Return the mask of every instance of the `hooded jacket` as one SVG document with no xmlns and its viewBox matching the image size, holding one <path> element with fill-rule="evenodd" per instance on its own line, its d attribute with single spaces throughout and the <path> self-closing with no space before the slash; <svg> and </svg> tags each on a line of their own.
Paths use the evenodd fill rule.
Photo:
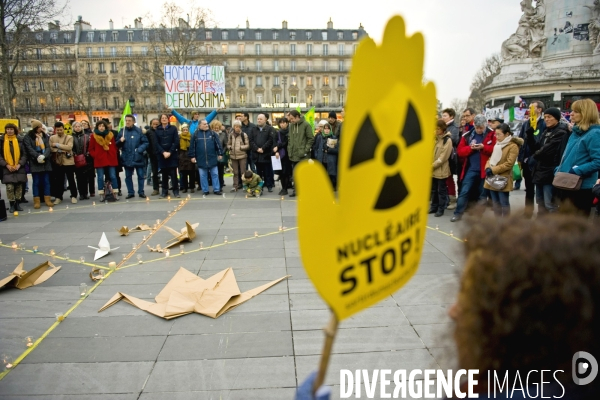
<svg viewBox="0 0 600 400">
<path fill-rule="evenodd" d="M 440 137 L 436 137 L 433 159 L 433 178 L 440 179 L 445 179 L 451 175 L 449 160 L 452 154 L 453 143 L 452 138 L 452 133 L 448 131 Z"/>
<path fill-rule="evenodd" d="M 600 169 L 600 125 L 592 125 L 587 131 L 583 131 L 577 126 L 573 127 L 571 136 L 570 136 L 560 164 L 557 172 L 569 172 L 572 168 L 575 173 L 583 178 L 581 189 L 592 189 L 598 177 L 598 172 Z"/>
<path fill-rule="evenodd" d="M 211 130 L 203 131 L 198 129 L 195 134 L 191 139 L 188 155 L 190 159 L 195 158 L 197 167 L 205 169 L 216 167 L 218 163 L 218 156 L 223 156 L 223 149 L 221 148 L 220 141 L 218 134 Z"/>
<path fill-rule="evenodd" d="M 540 141 L 536 141 L 532 138 L 528 138 L 530 150 L 534 153 L 532 156 L 536 161 L 533 171 L 532 179 L 534 184 L 551 185 L 554 177 L 554 171 L 559 164 L 564 147 L 570 135 L 570 133 L 567 125 L 563 123 L 559 123 L 552 128 L 548 128 L 542 133 Z"/>
<path fill-rule="evenodd" d="M 166 168 L 174 168 L 178 167 L 178 153 L 180 140 L 176 127 L 169 124 L 165 127 L 159 125 L 155 131 L 155 145 L 156 143 L 155 153 L 157 157 L 159 169 Z M 166 159 L 163 155 L 163 152 L 170 152 L 170 157 Z"/>
<path fill-rule="evenodd" d="M 143 167 L 145 163 L 144 154 L 148 147 L 148 138 L 142 133 L 141 129 L 133 125 L 131 128 L 124 127 L 117 137 L 117 145 L 121 150 L 121 155 L 122 165 L 126 167 Z M 121 142 L 121 138 L 125 138 L 125 142 Z"/>
<path fill-rule="evenodd" d="M 524 145 L 524 140 L 521 138 L 513 136 L 510 142 L 502 148 L 502 155 L 500 161 L 494 166 L 490 166 L 489 156 L 484 169 L 484 173 L 485 175 L 485 169 L 491 168 L 493 174 L 503 176 L 508 178 L 508 184 L 501 192 L 510 192 L 513 188 L 513 169 L 518 157 L 520 149 Z M 489 186 L 487 182 L 484 183 L 484 188 L 492 190 L 496 190 Z"/>
<path fill-rule="evenodd" d="M 295 123 L 290 123 L 289 127 L 288 150 L 289 159 L 293 162 L 298 162 L 309 158 L 311 148 L 315 139 L 310 124 L 301 115 L 299 122 Z"/>
</svg>

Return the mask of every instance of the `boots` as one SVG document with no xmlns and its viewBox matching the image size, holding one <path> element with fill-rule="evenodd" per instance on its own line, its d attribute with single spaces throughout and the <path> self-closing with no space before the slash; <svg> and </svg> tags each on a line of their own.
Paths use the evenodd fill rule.
<svg viewBox="0 0 600 400">
<path fill-rule="evenodd" d="M 119 201 L 119 198 L 117 197 L 122 195 L 121 191 L 117 189 L 113 189 L 113 196 L 115 199 L 115 201 Z"/>
<path fill-rule="evenodd" d="M 449 196 L 449 205 L 445 209 L 452 210 L 456 209 L 457 203 L 457 197 L 455 196 Z"/>
<path fill-rule="evenodd" d="M 34 209 L 40 209 L 40 197 L 35 197 L 33 198 L 34 204 Z"/>
<path fill-rule="evenodd" d="M 52 201 L 51 200 L 51 196 L 44 196 L 44 200 L 45 204 L 49 207 L 54 207 L 54 205 Z"/>
<path fill-rule="evenodd" d="M 17 202 L 13 201 L 9 201 L 9 205 L 10 205 L 9 209 L 9 213 L 11 213 L 11 214 L 15 212 L 15 203 Z"/>
<path fill-rule="evenodd" d="M 100 202 L 104 202 L 105 201 L 104 190 L 100 190 L 98 191 L 99 195 L 99 200 Z"/>
<path fill-rule="evenodd" d="M 20 206 L 20 201 L 15 201 L 15 210 L 18 211 L 23 211 L 23 210 Z"/>
</svg>

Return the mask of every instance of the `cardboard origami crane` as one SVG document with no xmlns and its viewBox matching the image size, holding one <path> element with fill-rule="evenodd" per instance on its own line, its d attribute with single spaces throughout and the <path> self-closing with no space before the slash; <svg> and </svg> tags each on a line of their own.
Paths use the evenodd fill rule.
<svg viewBox="0 0 600 400">
<path fill-rule="evenodd" d="M 180 233 L 173 229 L 165 226 L 164 228 L 174 236 L 176 237 L 167 241 L 166 249 L 173 247 L 182 242 L 186 241 L 190 241 L 196 237 L 195 229 L 199 226 L 199 222 L 192 225 L 186 221 L 186 227 L 182 228 Z M 174 243 L 168 243 L 172 241 Z"/>
<path fill-rule="evenodd" d="M 140 224 L 135 227 L 131 229 L 130 230 L 127 226 L 123 226 L 117 231 L 119 232 L 121 236 L 128 236 L 130 232 L 131 233 L 134 232 L 139 232 L 153 229 L 151 227 L 145 224 Z"/>
<path fill-rule="evenodd" d="M 96 249 L 94 260 L 95 261 L 103 257 L 109 253 L 110 251 L 118 249 L 119 247 L 111 249 L 108 241 L 104 232 L 103 233 L 99 243 L 99 248 L 97 248 L 92 246 L 88 246 L 89 248 Z"/>
<path fill-rule="evenodd" d="M 237 284 L 233 270 L 228 268 L 205 280 L 181 267 L 173 278 L 169 281 L 162 291 L 155 297 L 156 304 L 118 292 L 97 312 L 101 312 L 123 299 L 128 303 L 145 311 L 168 320 L 195 312 L 212 318 L 216 318 L 229 311 L 285 279 L 289 277 L 289 275 L 242 293 Z"/>
<path fill-rule="evenodd" d="M 41 264 L 28 272 L 23 269 L 24 265 L 24 259 L 20 263 L 12 273 L 7 277 L 1 280 L 0 281 L 0 288 L 1 288 L 10 284 L 21 290 L 44 282 L 54 275 L 61 267 L 57 267 L 47 261 Z"/>
</svg>

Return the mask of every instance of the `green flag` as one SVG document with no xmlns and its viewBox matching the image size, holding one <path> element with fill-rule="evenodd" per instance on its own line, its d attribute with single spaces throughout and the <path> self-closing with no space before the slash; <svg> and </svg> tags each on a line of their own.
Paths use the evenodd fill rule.
<svg viewBox="0 0 600 400">
<path fill-rule="evenodd" d="M 509 121 L 511 122 L 515 120 L 515 111 L 514 107 L 510 107 L 509 110 Z"/>
<path fill-rule="evenodd" d="M 311 126 L 314 134 L 315 128 L 315 108 L 314 106 L 306 112 L 305 117 L 305 119 Z"/>
<path fill-rule="evenodd" d="M 123 111 L 120 121 L 119 120 L 118 131 L 120 131 L 125 127 L 125 116 L 132 113 L 129 101 L 128 99 L 127 102 Z"/>
</svg>

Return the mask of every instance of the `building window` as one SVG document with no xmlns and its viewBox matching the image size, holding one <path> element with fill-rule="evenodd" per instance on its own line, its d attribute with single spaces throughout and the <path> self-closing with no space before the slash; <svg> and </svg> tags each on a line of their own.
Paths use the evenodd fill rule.
<svg viewBox="0 0 600 400">
<path fill-rule="evenodd" d="M 245 69 L 245 62 L 244 60 L 240 60 L 239 63 L 240 71 L 246 70 Z"/>
<path fill-rule="evenodd" d="M 342 86 L 341 87 L 345 86 L 345 77 L 343 76 L 339 76 L 338 79 L 338 86 Z"/>
<path fill-rule="evenodd" d="M 86 50 L 87 57 L 92 57 L 92 49 L 91 47 L 87 47 Z"/>
<path fill-rule="evenodd" d="M 255 55 L 261 55 L 261 44 L 256 44 L 255 47 Z"/>
<path fill-rule="evenodd" d="M 293 86 L 297 86 L 297 83 L 296 76 L 291 76 L 290 79 L 290 85 Z"/>
<path fill-rule="evenodd" d="M 108 99 L 106 98 L 102 98 L 102 108 L 104 109 L 108 109 Z"/>
<path fill-rule="evenodd" d="M 312 32 L 310 31 L 306 31 L 306 38 L 307 40 L 311 40 L 312 38 Z"/>
<path fill-rule="evenodd" d="M 256 81 L 256 86 L 262 86 L 262 76 L 257 76 Z"/>
<path fill-rule="evenodd" d="M 344 44 L 338 44 L 338 55 L 344 55 Z"/>
<path fill-rule="evenodd" d="M 131 46 L 127 46 L 126 49 L 126 55 L 128 56 L 132 56 L 132 48 Z"/>
<path fill-rule="evenodd" d="M 337 34 L 337 39 L 339 40 L 343 40 L 343 31 L 338 31 Z"/>
<path fill-rule="evenodd" d="M 243 44 L 238 44 L 238 54 L 243 55 L 245 54 L 245 45 Z"/>
<path fill-rule="evenodd" d="M 133 42 L 134 34 L 133 32 L 129 32 L 127 33 L 128 37 L 128 41 L 130 42 Z"/>
<path fill-rule="evenodd" d="M 73 82 L 71 81 L 67 81 L 67 86 L 68 90 L 73 90 Z"/>
<path fill-rule="evenodd" d="M 239 97 L 239 101 L 241 105 L 245 104 L 246 100 L 246 96 L 244 94 L 240 94 Z"/>
<path fill-rule="evenodd" d="M 290 54 L 292 55 L 296 55 L 296 44 L 290 44 Z"/>
<path fill-rule="evenodd" d="M 106 82 L 105 80 L 100 80 L 100 86 L 101 88 L 105 88 L 107 87 Z"/>
<path fill-rule="evenodd" d="M 228 53 L 228 48 L 227 44 L 222 44 L 221 47 L 222 54 L 227 55 Z"/>
<path fill-rule="evenodd" d="M 328 51 L 328 44 L 323 44 L 323 55 L 326 56 L 329 54 Z"/>
<path fill-rule="evenodd" d="M 277 104 L 281 103 L 281 98 L 280 94 L 275 94 L 274 97 L 274 102 Z"/>
<path fill-rule="evenodd" d="M 112 80 L 112 87 L 114 88 L 118 88 L 119 84 L 118 86 L 118 80 Z"/>
<path fill-rule="evenodd" d="M 279 34 L 279 32 L 274 30 L 273 33 L 273 40 L 278 40 Z"/>
<path fill-rule="evenodd" d="M 70 43 L 71 39 L 71 33 L 64 33 L 63 35 L 63 39 L 64 43 Z"/>
<path fill-rule="evenodd" d="M 147 61 L 143 61 L 142 66 L 143 73 L 144 72 L 149 72 L 149 65 Z"/>
<path fill-rule="evenodd" d="M 324 76 L 323 79 L 323 85 L 325 86 L 329 86 L 329 78 L 328 76 Z"/>
<path fill-rule="evenodd" d="M 64 49 L 64 53 L 66 56 L 70 56 L 71 54 L 71 48 L 66 48 Z"/>
<path fill-rule="evenodd" d="M 310 77 L 306 77 L 306 84 L 307 86 L 311 86 L 313 85 L 312 78 L 313 77 L 308 76 Z"/>
<path fill-rule="evenodd" d="M 323 95 L 323 102 L 324 106 L 328 106 L 329 104 L 329 95 Z"/>
<path fill-rule="evenodd" d="M 134 80 L 132 79 L 128 79 L 127 82 L 127 86 L 129 87 L 133 87 L 134 85 Z"/>
<path fill-rule="evenodd" d="M 221 31 L 221 36 L 222 40 L 228 40 L 228 31 Z"/>
<path fill-rule="evenodd" d="M 99 57 L 104 57 L 104 47 L 100 47 L 96 50 L 98 50 L 98 53 Z"/>
<path fill-rule="evenodd" d="M 118 32 L 112 32 L 112 40 L 113 42 L 117 42 L 118 40 Z"/>
<path fill-rule="evenodd" d="M 260 60 L 256 60 L 256 71 L 261 71 L 262 69 L 262 61 Z"/>
<path fill-rule="evenodd" d="M 275 60 L 273 61 L 274 71 L 279 71 L 279 62 L 278 60 Z"/>
<path fill-rule="evenodd" d="M 39 85 L 38 90 L 41 91 L 45 91 L 44 83 L 43 81 L 39 81 Z"/>
<path fill-rule="evenodd" d="M 338 104 L 343 105 L 344 103 L 344 94 L 342 93 L 341 92 L 338 96 Z"/>
<path fill-rule="evenodd" d="M 240 76 L 239 79 L 239 86 L 241 87 L 245 86 L 245 78 L 244 76 Z"/>
<path fill-rule="evenodd" d="M 278 45 L 276 44 L 274 45 L 273 46 L 273 55 L 278 55 Z"/>
<path fill-rule="evenodd" d="M 261 40 L 261 36 L 262 36 L 260 31 L 256 31 L 255 34 L 255 40 Z"/>
<path fill-rule="evenodd" d="M 238 30 L 238 38 L 241 40 L 243 40 L 245 35 L 245 32 L 242 30 Z"/>
<path fill-rule="evenodd" d="M 356 54 L 357 48 L 357 44 L 353 44 L 353 54 Z"/>
<path fill-rule="evenodd" d="M 306 51 L 307 49 L 307 55 L 309 56 L 313 55 L 313 45 L 311 44 L 307 44 Z"/>
<path fill-rule="evenodd" d="M 353 31 L 352 34 L 352 38 L 353 40 L 357 40 L 358 38 L 358 33 L 355 31 Z"/>
<path fill-rule="evenodd" d="M 212 31 L 206 30 L 208 31 L 205 31 L 206 40 L 212 40 Z"/>
<path fill-rule="evenodd" d="M 296 32 L 294 31 L 290 31 L 290 40 L 296 40 Z"/>
<path fill-rule="evenodd" d="M 307 71 L 311 71 L 313 70 L 312 61 L 307 61 Z"/>
<path fill-rule="evenodd" d="M 52 72 L 55 73 L 58 71 L 57 66 L 56 64 L 52 64 L 51 69 Z"/>
<path fill-rule="evenodd" d="M 275 76 L 274 78 L 273 85 L 275 86 L 279 86 L 280 84 L 280 78 L 279 76 Z"/>
<path fill-rule="evenodd" d="M 307 104 L 308 106 L 312 106 L 313 102 L 313 98 L 312 94 L 311 94 L 307 96 Z"/>
<path fill-rule="evenodd" d="M 323 70 L 325 71 L 329 71 L 329 62 L 326 60 L 324 60 L 323 63 Z"/>
<path fill-rule="evenodd" d="M 53 31 L 50 35 L 50 42 L 52 43 L 56 43 L 58 38 L 58 33 L 54 32 Z"/>
<path fill-rule="evenodd" d="M 153 50 L 155 55 L 156 56 L 160 55 L 160 47 L 156 46 L 155 46 Z"/>
<path fill-rule="evenodd" d="M 143 46 L 142 48 L 141 46 L 141 50 L 142 56 L 147 56 L 148 54 L 148 48 L 147 46 Z"/>
<path fill-rule="evenodd" d="M 262 94 L 257 94 L 256 96 L 256 100 L 259 105 L 262 104 L 263 98 L 262 99 Z"/>
<path fill-rule="evenodd" d="M 41 65 L 37 65 L 37 69 L 38 75 L 41 75 L 42 73 L 42 67 Z"/>
<path fill-rule="evenodd" d="M 111 47 L 110 49 L 111 57 L 116 57 L 117 53 L 117 48 L 115 47 Z"/>
<path fill-rule="evenodd" d="M 322 40 L 328 40 L 327 37 L 327 31 L 323 31 L 321 32 L 322 34 Z"/>
<path fill-rule="evenodd" d="M 143 87 L 149 87 L 149 81 L 148 79 L 144 79 L 143 82 Z"/>
<path fill-rule="evenodd" d="M 290 95 L 290 103 L 294 104 L 297 103 L 297 95 Z"/>
<path fill-rule="evenodd" d="M 142 40 L 147 42 L 148 40 L 149 42 L 149 32 L 147 31 L 143 31 L 142 34 Z"/>
<path fill-rule="evenodd" d="M 24 87 L 23 92 L 29 92 L 30 90 L 29 82 L 27 81 L 24 82 Z"/>
<path fill-rule="evenodd" d="M 93 42 L 94 36 L 94 32 L 88 32 L 87 35 L 87 41 L 89 42 Z"/>
<path fill-rule="evenodd" d="M 87 73 L 93 73 L 93 68 L 91 63 L 87 63 Z"/>
<path fill-rule="evenodd" d="M 121 108 L 120 107 L 120 101 L 119 97 L 113 97 L 113 99 L 114 107 L 117 109 Z"/>
<path fill-rule="evenodd" d="M 296 71 L 296 62 L 297 61 L 293 60 L 291 62 L 291 71 Z"/>
<path fill-rule="evenodd" d="M 88 87 L 89 89 L 93 89 L 94 87 L 94 82 L 90 80 L 89 82 L 88 80 Z"/>
<path fill-rule="evenodd" d="M 339 60 L 338 63 L 338 70 L 340 71 L 344 71 L 344 62 L 343 60 Z"/>
<path fill-rule="evenodd" d="M 28 110 L 32 109 L 31 108 L 31 99 L 27 98 L 25 100 L 25 105 Z"/>
<path fill-rule="evenodd" d="M 104 67 L 104 63 L 99 63 L 99 73 L 104 73 L 106 72 Z"/>
</svg>

